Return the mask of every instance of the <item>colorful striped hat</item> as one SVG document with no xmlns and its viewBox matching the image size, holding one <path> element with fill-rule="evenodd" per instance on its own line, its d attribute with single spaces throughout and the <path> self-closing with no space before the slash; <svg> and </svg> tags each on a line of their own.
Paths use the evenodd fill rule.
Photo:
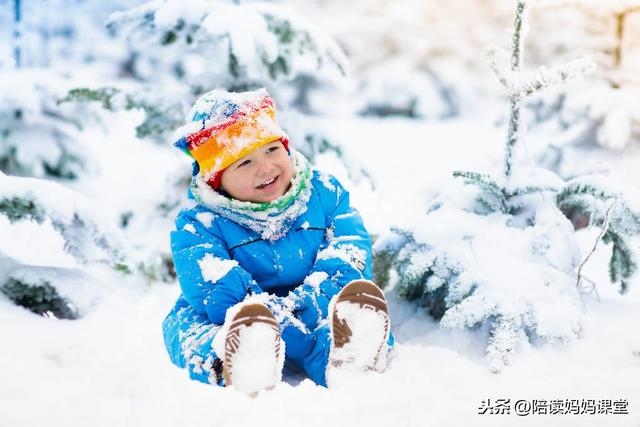
<svg viewBox="0 0 640 427">
<path fill-rule="evenodd" d="M 276 122 L 274 102 L 265 89 L 258 90 L 237 93 L 220 90 L 213 90 L 202 95 L 196 102 L 186 117 L 186 124 L 178 129 L 176 134 L 179 139 L 174 145 L 195 159 L 199 167 L 199 172 L 207 182 L 215 188 L 219 188 L 222 172 L 229 166 L 252 151 L 273 141 L 280 140 L 288 151 L 289 137 Z"/>
</svg>

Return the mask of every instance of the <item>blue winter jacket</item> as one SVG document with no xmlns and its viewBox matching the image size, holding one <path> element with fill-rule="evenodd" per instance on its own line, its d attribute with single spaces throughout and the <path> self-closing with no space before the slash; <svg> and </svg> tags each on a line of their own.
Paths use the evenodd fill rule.
<svg viewBox="0 0 640 427">
<path fill-rule="evenodd" d="M 306 211 L 299 216 L 285 236 L 275 241 L 265 241 L 256 233 L 226 218 L 216 216 L 207 208 L 199 204 L 180 213 L 176 220 L 176 231 L 171 232 L 171 246 L 175 267 L 184 297 L 197 311 L 205 314 L 214 323 L 222 324 L 227 309 L 245 298 L 250 289 L 253 293 L 264 291 L 283 297 L 303 284 L 305 278 L 315 272 L 324 272 L 328 276 L 319 286 L 321 296 L 329 299 L 351 280 L 362 278 L 371 279 L 371 241 L 360 216 L 350 205 L 349 194 L 333 176 L 323 176 L 315 170 L 311 180 L 312 190 Z M 199 263 L 207 254 L 223 260 L 235 260 L 237 264 L 215 282 L 207 281 L 203 276 Z M 322 306 L 322 312 L 326 313 L 326 307 Z"/>
<path fill-rule="evenodd" d="M 183 297 L 179 298 L 173 311 L 164 323 L 165 339 L 172 361 L 184 367 L 184 350 L 171 335 L 186 334 L 194 321 L 177 321 L 178 314 L 189 305 L 203 322 L 206 317 L 212 324 L 223 324 L 227 309 L 240 302 L 249 294 L 267 292 L 277 298 L 289 299 L 295 307 L 294 314 L 309 329 L 301 333 L 309 337 L 327 315 L 329 300 L 350 281 L 363 278 L 370 279 L 372 274 L 371 241 L 358 212 L 350 206 L 349 194 L 334 177 L 313 170 L 310 180 L 311 189 L 306 208 L 293 222 L 284 236 L 271 240 L 264 239 L 256 232 L 226 217 L 217 214 L 203 204 L 195 203 L 180 212 L 176 220 L 176 230 L 171 233 L 171 249 Z M 299 349 L 287 342 L 287 357 L 305 359 L 307 350 Z M 202 269 L 203 259 L 220 266 L 219 273 L 211 275 Z M 282 337 L 287 340 L 287 330 Z"/>
</svg>

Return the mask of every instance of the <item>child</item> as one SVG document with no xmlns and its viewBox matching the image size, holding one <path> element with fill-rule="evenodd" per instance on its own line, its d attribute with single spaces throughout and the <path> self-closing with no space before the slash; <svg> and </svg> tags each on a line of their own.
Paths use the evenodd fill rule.
<svg viewBox="0 0 640 427">
<path fill-rule="evenodd" d="M 207 383 L 234 387 L 249 394 L 271 387 L 281 380 L 284 359 L 303 369 L 315 383 L 326 386 L 326 367 L 343 365 L 363 370 L 385 370 L 388 349 L 392 343 L 386 302 L 383 293 L 370 281 L 372 266 L 370 238 L 357 211 L 350 206 L 349 194 L 335 178 L 311 169 L 307 160 L 290 146 L 288 136 L 277 124 L 273 102 L 265 89 L 237 94 L 215 90 L 202 95 L 187 117 L 187 124 L 179 129 L 180 139 L 175 145 L 195 158 L 188 206 L 179 213 L 171 239 L 172 254 L 182 293 L 163 323 L 165 343 L 172 361 L 180 367 L 187 367 L 191 378 Z"/>
</svg>

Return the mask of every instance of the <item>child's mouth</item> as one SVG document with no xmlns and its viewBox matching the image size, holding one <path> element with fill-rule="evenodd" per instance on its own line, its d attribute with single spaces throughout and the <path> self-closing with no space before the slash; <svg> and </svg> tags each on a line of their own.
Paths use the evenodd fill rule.
<svg viewBox="0 0 640 427">
<path fill-rule="evenodd" d="M 275 176 L 275 177 L 269 180 L 258 185 L 256 188 L 261 190 L 270 188 L 271 187 L 275 184 L 278 179 L 279 176 Z"/>
</svg>

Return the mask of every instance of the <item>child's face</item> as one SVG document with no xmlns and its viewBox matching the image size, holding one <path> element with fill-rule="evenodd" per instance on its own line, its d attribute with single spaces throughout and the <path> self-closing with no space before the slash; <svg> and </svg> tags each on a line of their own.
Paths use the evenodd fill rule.
<svg viewBox="0 0 640 427">
<path fill-rule="evenodd" d="M 290 158 L 282 143 L 278 140 L 265 145 L 253 151 L 229 166 L 223 173 L 221 179 L 221 186 L 229 195 L 237 200 L 255 202 L 271 202 L 284 194 L 289 188 L 293 174 L 293 166 Z"/>
</svg>

